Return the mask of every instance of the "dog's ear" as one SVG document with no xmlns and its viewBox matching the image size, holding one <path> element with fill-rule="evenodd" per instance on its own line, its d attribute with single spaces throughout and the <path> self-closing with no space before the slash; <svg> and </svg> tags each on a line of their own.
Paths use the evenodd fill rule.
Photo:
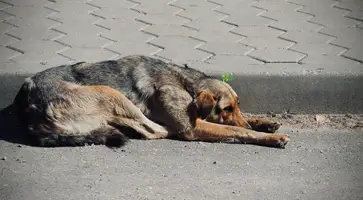
<svg viewBox="0 0 363 200">
<path fill-rule="evenodd" d="M 217 99 L 213 93 L 211 91 L 207 90 L 203 90 L 198 92 L 194 100 L 194 102 L 198 111 L 198 117 L 205 119 L 210 113 L 216 104 L 217 103 Z"/>
</svg>

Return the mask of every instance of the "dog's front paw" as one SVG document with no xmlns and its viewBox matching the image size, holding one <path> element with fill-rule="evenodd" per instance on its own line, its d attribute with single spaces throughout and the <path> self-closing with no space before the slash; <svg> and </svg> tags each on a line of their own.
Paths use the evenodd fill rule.
<svg viewBox="0 0 363 200">
<path fill-rule="evenodd" d="M 270 123 L 266 124 L 266 132 L 270 133 L 274 133 L 280 128 L 281 124 L 276 122 L 272 122 L 272 120 Z"/>
<path fill-rule="evenodd" d="M 286 134 L 271 134 L 273 135 L 269 135 L 267 141 L 266 141 L 268 146 L 276 147 L 281 148 L 285 148 L 286 145 L 290 140 L 289 136 Z"/>
<path fill-rule="evenodd" d="M 272 121 L 263 119 L 258 119 L 251 122 L 251 126 L 252 126 L 254 130 L 261 132 L 272 133 L 274 133 L 280 128 L 281 124 L 277 122 Z"/>
</svg>

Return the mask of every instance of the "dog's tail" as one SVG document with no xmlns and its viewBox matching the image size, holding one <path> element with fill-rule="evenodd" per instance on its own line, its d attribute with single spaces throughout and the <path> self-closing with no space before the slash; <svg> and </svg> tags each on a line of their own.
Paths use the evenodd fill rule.
<svg viewBox="0 0 363 200">
<path fill-rule="evenodd" d="M 32 97 L 36 91 L 35 86 L 30 79 L 27 79 L 18 92 L 14 100 L 13 104 L 15 108 L 15 113 L 20 125 L 24 130 L 27 141 L 31 145 L 47 147 L 77 146 L 83 146 L 88 144 L 103 145 L 111 147 L 120 147 L 126 144 L 129 139 L 118 130 L 111 127 L 106 127 L 91 131 L 90 133 L 80 135 L 78 134 L 61 134 L 63 131 L 55 127 L 44 118 L 44 111 L 41 107 L 39 102 L 33 102 L 37 98 L 32 98 Z"/>
</svg>

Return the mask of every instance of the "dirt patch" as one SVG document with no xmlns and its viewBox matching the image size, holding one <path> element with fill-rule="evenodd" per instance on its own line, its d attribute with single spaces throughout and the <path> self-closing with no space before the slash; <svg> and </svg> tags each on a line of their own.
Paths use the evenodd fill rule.
<svg viewBox="0 0 363 200">
<path fill-rule="evenodd" d="M 316 128 L 327 127 L 337 129 L 342 129 L 363 130 L 363 114 L 358 115 L 356 114 L 328 114 L 306 115 L 294 114 L 286 112 L 281 114 L 272 113 L 262 114 L 245 114 L 245 116 L 250 117 L 260 117 L 276 121 L 282 124 L 282 127 L 297 128 L 303 129 L 307 128 L 312 129 Z"/>
</svg>

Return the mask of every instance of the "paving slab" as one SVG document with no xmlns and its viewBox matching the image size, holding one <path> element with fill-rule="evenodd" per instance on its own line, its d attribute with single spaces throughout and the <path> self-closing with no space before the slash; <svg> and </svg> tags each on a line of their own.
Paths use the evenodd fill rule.
<svg viewBox="0 0 363 200">
<path fill-rule="evenodd" d="M 2 96 L 0 100 L 0 107 L 3 108 L 10 104 L 25 77 L 44 69 L 62 64 L 84 61 L 93 62 L 109 59 L 115 59 L 132 54 L 142 54 L 181 64 L 188 64 L 218 78 L 222 73 L 234 73 L 236 79 L 230 83 L 241 97 L 241 107 L 243 111 L 258 113 L 271 111 L 282 112 L 289 110 L 301 113 L 363 113 L 363 50 L 362 24 L 363 2 L 359 0 L 241 0 L 157 0 L 153 1 L 137 0 L 1 0 L 0 6 L 0 89 Z"/>
</svg>

